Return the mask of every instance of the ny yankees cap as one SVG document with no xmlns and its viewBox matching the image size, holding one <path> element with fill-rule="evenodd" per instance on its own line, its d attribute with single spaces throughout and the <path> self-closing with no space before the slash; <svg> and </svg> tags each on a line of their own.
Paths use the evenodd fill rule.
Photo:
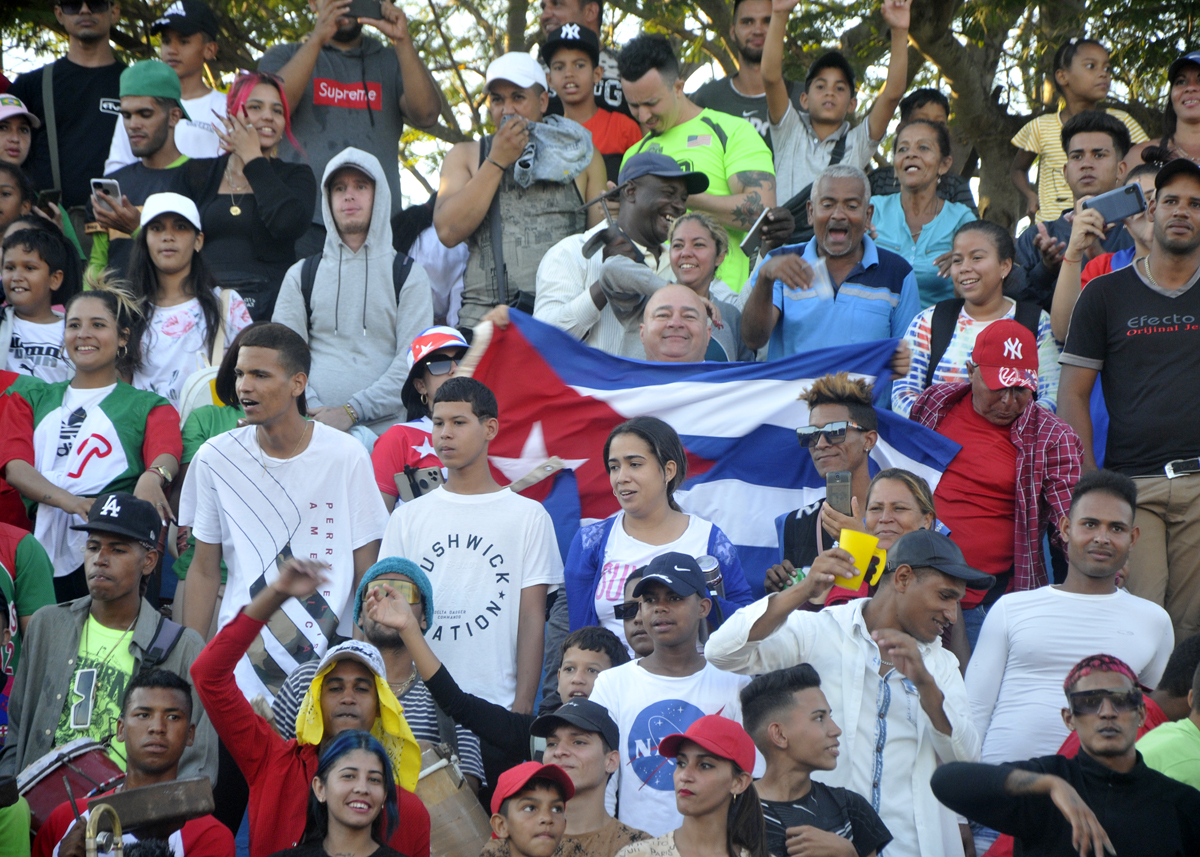
<svg viewBox="0 0 1200 857">
<path fill-rule="evenodd" d="M 684 596 L 698 594 L 702 598 L 709 597 L 703 573 L 694 557 L 678 552 L 668 552 L 655 557 L 646 568 L 642 577 L 633 590 L 633 597 L 639 597 L 649 583 L 656 582 L 663 584 L 677 594 Z"/>
<path fill-rule="evenodd" d="M 200 0 L 174 0 L 163 13 L 151 26 L 151 33 L 156 36 L 166 29 L 172 29 L 184 36 L 189 36 L 198 32 L 205 32 L 213 41 L 217 39 L 219 27 L 216 17 L 211 8 Z"/>
<path fill-rule="evenodd" d="M 989 325 L 977 336 L 972 353 L 972 361 L 979 367 L 983 381 L 990 390 L 996 391 L 1013 387 L 1024 387 L 1036 393 L 1038 389 L 1038 372 L 1039 364 L 1036 338 L 1031 331 L 1017 320 L 1008 318 L 996 320 Z"/>
<path fill-rule="evenodd" d="M 104 532 L 125 536 L 140 542 L 157 544 L 163 523 L 153 504 L 128 493 L 119 492 L 101 495 L 95 498 L 86 524 L 70 526 L 72 530 L 90 532 Z"/>
<path fill-rule="evenodd" d="M 576 23 L 568 23 L 550 32 L 540 49 L 539 54 L 541 61 L 548 64 L 559 49 L 566 48 L 582 51 L 590 56 L 594 65 L 599 65 L 600 47 L 598 36 L 591 30 Z"/>
</svg>

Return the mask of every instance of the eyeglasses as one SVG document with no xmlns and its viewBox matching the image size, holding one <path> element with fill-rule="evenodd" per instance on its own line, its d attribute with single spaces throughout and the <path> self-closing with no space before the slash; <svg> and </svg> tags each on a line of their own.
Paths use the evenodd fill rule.
<svg viewBox="0 0 1200 857">
<path fill-rule="evenodd" d="M 614 606 L 614 610 L 615 618 L 622 621 L 635 618 L 638 614 L 641 602 L 639 601 L 629 601 Z"/>
<path fill-rule="evenodd" d="M 377 579 L 368 583 L 366 589 L 368 593 L 375 588 L 383 586 L 387 586 L 393 589 L 410 604 L 419 604 L 421 601 L 421 594 L 419 588 L 413 583 L 409 581 L 393 580 L 381 580 Z"/>
<path fill-rule="evenodd" d="M 459 352 L 458 354 L 450 356 L 439 356 L 426 361 L 425 366 L 429 373 L 436 376 L 451 373 L 454 363 L 460 362 L 463 356 L 463 352 Z"/>
<path fill-rule="evenodd" d="M 805 448 L 817 445 L 822 434 L 828 444 L 839 444 L 844 442 L 848 428 L 852 428 L 861 431 L 868 430 L 852 421 L 833 421 L 822 427 L 810 426 L 797 427 L 796 432 L 800 445 Z"/>
<path fill-rule="evenodd" d="M 1141 690 L 1136 688 L 1118 690 L 1102 689 L 1070 693 L 1068 697 L 1071 711 L 1075 715 L 1093 715 L 1099 713 L 1105 699 L 1109 700 L 1117 713 L 1124 713 L 1136 710 L 1143 705 L 1143 694 Z"/>
<path fill-rule="evenodd" d="M 111 0 L 86 0 L 86 2 L 80 2 L 80 0 L 67 0 L 58 4 L 65 15 L 72 16 L 76 16 L 80 14 L 85 4 L 91 12 L 98 13 L 107 11 L 111 5 Z"/>
</svg>

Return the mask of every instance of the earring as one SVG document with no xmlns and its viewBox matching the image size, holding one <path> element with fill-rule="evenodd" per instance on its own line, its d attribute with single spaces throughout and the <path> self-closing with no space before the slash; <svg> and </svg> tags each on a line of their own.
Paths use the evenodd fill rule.
<svg viewBox="0 0 1200 857">
<path fill-rule="evenodd" d="M 427 394 L 423 393 L 420 396 L 420 400 L 422 404 L 428 407 L 428 399 Z"/>
<path fill-rule="evenodd" d="M 124 359 L 128 353 L 128 349 L 126 345 L 123 345 L 118 348 L 117 353 L 117 359 Z"/>
</svg>

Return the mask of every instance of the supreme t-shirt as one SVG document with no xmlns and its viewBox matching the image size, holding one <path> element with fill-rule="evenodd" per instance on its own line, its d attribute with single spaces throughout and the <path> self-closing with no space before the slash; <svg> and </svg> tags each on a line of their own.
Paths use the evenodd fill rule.
<svg viewBox="0 0 1200 857">
<path fill-rule="evenodd" d="M 1127 475 L 1162 475 L 1166 462 L 1200 455 L 1200 403 L 1195 394 L 1200 368 L 1200 269 L 1183 288 L 1168 292 L 1152 287 L 1143 277 L 1144 266 L 1141 262 L 1091 280 L 1075 306 L 1060 363 L 1098 370 L 1110 417 L 1104 466 Z"/>
</svg>

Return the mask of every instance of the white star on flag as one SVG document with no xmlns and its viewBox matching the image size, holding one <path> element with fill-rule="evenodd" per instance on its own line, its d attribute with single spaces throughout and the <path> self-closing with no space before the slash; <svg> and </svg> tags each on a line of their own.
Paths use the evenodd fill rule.
<svg viewBox="0 0 1200 857">
<path fill-rule="evenodd" d="M 413 450 L 423 458 L 427 456 L 436 456 L 436 451 L 432 446 L 429 438 L 424 438 L 420 446 L 412 446 Z"/>
<path fill-rule="evenodd" d="M 509 458 L 498 456 L 489 456 L 489 460 L 512 482 L 516 482 L 551 457 L 545 445 L 542 421 L 537 421 L 532 426 L 518 458 Z M 576 470 L 589 459 L 563 460 L 563 468 Z"/>
</svg>

